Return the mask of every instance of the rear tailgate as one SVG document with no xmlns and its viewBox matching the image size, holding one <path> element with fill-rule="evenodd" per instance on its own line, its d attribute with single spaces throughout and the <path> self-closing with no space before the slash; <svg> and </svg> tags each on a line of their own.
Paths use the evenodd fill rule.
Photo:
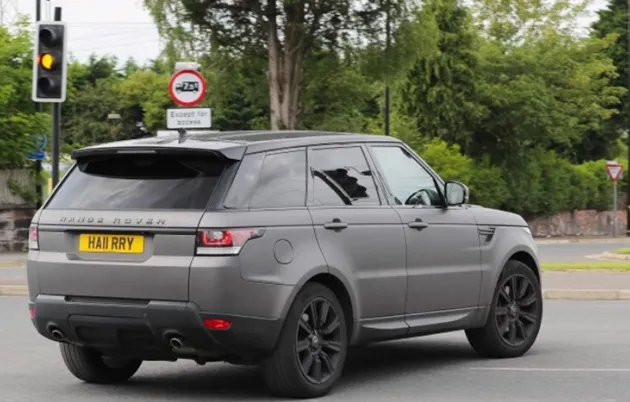
<svg viewBox="0 0 630 402">
<path fill-rule="evenodd" d="M 39 252 L 35 261 L 29 261 L 29 274 L 36 272 L 40 293 L 56 295 L 184 301 L 188 300 L 189 272 L 195 249 L 197 227 L 211 196 L 225 172 L 234 162 L 211 153 L 152 153 L 145 150 L 142 154 L 126 151 L 123 155 L 113 151 L 81 158 L 40 213 L 37 236 Z"/>
</svg>

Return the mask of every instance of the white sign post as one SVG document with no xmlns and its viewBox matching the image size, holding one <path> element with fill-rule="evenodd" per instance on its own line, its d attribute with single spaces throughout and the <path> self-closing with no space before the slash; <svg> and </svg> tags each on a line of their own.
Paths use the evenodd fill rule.
<svg viewBox="0 0 630 402">
<path fill-rule="evenodd" d="M 613 236 L 616 237 L 617 235 L 617 188 L 617 182 L 621 175 L 624 166 L 620 164 L 615 161 L 608 161 L 606 166 L 607 172 L 613 183 L 613 209 L 614 213 L 613 224 L 613 229 L 614 231 Z"/>
<path fill-rule="evenodd" d="M 196 108 L 194 107 L 202 102 L 206 94 L 207 88 L 207 84 L 205 80 L 198 70 L 198 65 L 187 64 L 178 63 L 178 68 L 171 78 L 169 85 L 169 94 L 171 98 L 180 108 L 167 110 L 167 129 L 180 129 L 184 130 L 197 129 L 209 129 L 212 125 L 212 114 L 210 108 Z"/>
</svg>

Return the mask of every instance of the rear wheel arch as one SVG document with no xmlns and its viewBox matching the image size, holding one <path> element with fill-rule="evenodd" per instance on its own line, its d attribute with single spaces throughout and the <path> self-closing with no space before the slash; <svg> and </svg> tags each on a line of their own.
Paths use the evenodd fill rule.
<svg viewBox="0 0 630 402">
<path fill-rule="evenodd" d="M 349 287 L 343 279 L 329 272 L 316 272 L 311 275 L 304 278 L 296 287 L 283 313 L 283 319 L 286 318 L 286 314 L 300 292 L 308 283 L 318 283 L 330 289 L 335 295 L 341 304 L 346 321 L 348 338 L 351 341 L 356 333 L 355 323 L 358 317 L 357 304 L 349 289 Z"/>
<path fill-rule="evenodd" d="M 344 283 L 334 275 L 329 273 L 321 273 L 309 279 L 306 283 L 310 283 L 315 282 L 323 285 L 330 289 L 335 295 L 341 304 L 346 321 L 348 338 L 350 341 L 354 333 L 353 326 L 355 319 L 354 304 L 350 295 Z"/>
</svg>

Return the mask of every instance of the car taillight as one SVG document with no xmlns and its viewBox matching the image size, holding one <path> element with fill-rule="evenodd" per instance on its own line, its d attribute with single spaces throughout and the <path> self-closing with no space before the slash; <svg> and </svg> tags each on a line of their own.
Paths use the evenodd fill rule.
<svg viewBox="0 0 630 402">
<path fill-rule="evenodd" d="M 235 255 L 239 254 L 241 249 L 249 240 L 260 237 L 264 234 L 264 229 L 259 229 L 250 228 L 246 229 L 237 229 L 225 230 L 219 229 L 199 230 L 197 238 L 197 255 Z"/>
<path fill-rule="evenodd" d="M 29 228 L 29 238 L 28 243 L 30 251 L 31 250 L 38 250 L 39 248 L 38 229 L 37 225 L 31 225 Z"/>
</svg>

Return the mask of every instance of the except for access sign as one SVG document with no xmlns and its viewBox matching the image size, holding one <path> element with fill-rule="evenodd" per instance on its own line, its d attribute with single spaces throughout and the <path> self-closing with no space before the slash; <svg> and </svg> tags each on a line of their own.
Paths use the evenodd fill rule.
<svg viewBox="0 0 630 402">
<path fill-rule="evenodd" d="M 190 108 L 186 109 L 182 108 L 183 109 L 167 109 L 167 129 L 206 129 L 211 128 L 212 121 L 210 108 Z"/>
<path fill-rule="evenodd" d="M 194 70 L 180 70 L 173 75 L 169 83 L 169 95 L 177 105 L 185 107 L 191 107 L 199 104 L 205 97 L 207 89 L 207 83 L 200 73 Z"/>
<path fill-rule="evenodd" d="M 607 162 L 606 168 L 609 176 L 613 182 L 616 182 L 620 176 L 623 168 L 623 165 L 613 162 Z"/>
</svg>

